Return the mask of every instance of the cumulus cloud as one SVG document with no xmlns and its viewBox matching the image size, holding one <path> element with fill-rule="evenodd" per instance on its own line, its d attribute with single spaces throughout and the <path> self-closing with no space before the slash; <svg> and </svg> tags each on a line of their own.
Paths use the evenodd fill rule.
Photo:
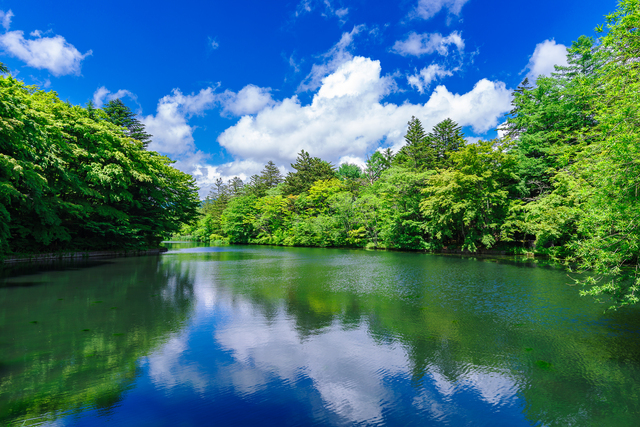
<svg viewBox="0 0 640 427">
<path fill-rule="evenodd" d="M 364 25 L 358 25 L 353 28 L 351 32 L 346 32 L 342 34 L 340 41 L 327 52 L 320 57 L 324 60 L 321 63 L 313 65 L 311 71 L 298 87 L 298 92 L 303 92 L 317 89 L 322 84 L 322 79 L 339 68 L 344 63 L 351 60 L 354 56 L 349 52 L 355 36 L 362 31 L 365 27 Z"/>
<path fill-rule="evenodd" d="M 429 19 L 442 10 L 448 10 L 449 14 L 459 16 L 462 8 L 468 0 L 418 0 L 418 3 L 410 15 L 414 18 Z"/>
<path fill-rule="evenodd" d="M 7 32 L 9 30 L 12 18 L 14 15 L 12 11 L 10 10 L 6 12 L 0 10 L 0 23 Z"/>
<path fill-rule="evenodd" d="M 137 96 L 131 92 L 125 89 L 121 89 L 114 93 L 113 93 L 105 87 L 103 86 L 97 89 L 94 93 L 92 101 L 96 108 L 101 108 L 105 103 L 115 99 L 120 99 L 128 96 L 137 103 Z"/>
<path fill-rule="evenodd" d="M 510 108 L 510 92 L 502 82 L 494 82 L 484 79 L 478 81 L 471 91 L 463 94 L 450 93 L 444 85 L 437 86 L 425 104 L 405 104 L 382 103 L 383 98 L 394 90 L 395 82 L 391 76 L 381 76 L 380 62 L 362 57 L 354 57 L 322 80 L 322 85 L 309 105 L 302 105 L 296 95 L 266 107 L 254 116 L 245 116 L 221 134 L 217 141 L 235 158 L 260 162 L 269 158 L 280 164 L 286 164 L 295 160 L 297 153 L 302 149 L 329 161 L 337 162 L 349 158 L 363 158 L 378 147 L 382 141 L 396 149 L 402 146 L 408 118 L 415 116 L 420 118 L 426 129 L 449 117 L 463 126 L 471 126 L 476 133 L 483 133 L 495 127 L 500 117 Z"/>
<path fill-rule="evenodd" d="M 215 88 L 209 87 L 196 94 L 185 95 L 178 89 L 174 89 L 171 94 L 164 97 L 158 103 L 156 115 L 149 115 L 141 119 L 147 130 L 153 136 L 153 140 L 148 149 L 179 157 L 179 159 L 192 158 L 197 152 L 193 136 L 194 128 L 187 123 L 187 119 L 194 115 L 202 114 L 206 110 L 213 107 L 216 99 Z"/>
<path fill-rule="evenodd" d="M 430 33 L 418 34 L 414 32 L 410 33 L 406 40 L 403 41 L 397 40 L 391 50 L 403 56 L 419 56 L 436 52 L 441 55 L 446 56 L 449 52 L 449 46 L 454 45 L 460 53 L 464 50 L 465 44 L 459 32 L 455 31 L 448 36 L 444 36 L 439 33 Z"/>
<path fill-rule="evenodd" d="M 447 70 L 441 66 L 437 64 L 432 64 L 422 69 L 417 73 L 413 75 L 408 76 L 407 79 L 409 84 L 414 87 L 422 94 L 425 90 L 429 88 L 430 84 L 434 81 L 440 78 L 453 75 L 452 71 Z"/>
<path fill-rule="evenodd" d="M 72 74 L 79 75 L 82 61 L 88 56 L 92 54 L 91 49 L 82 55 L 73 45 L 67 42 L 63 36 L 42 37 L 40 32 L 36 30 L 32 33 L 35 39 L 25 39 L 23 31 L 9 31 L 4 34 L 0 35 L 0 46 L 9 54 L 23 61 L 29 66 L 40 69 L 46 69 L 56 76 Z M 2 25 L 8 30 L 12 14 L 11 11 L 2 14 Z"/>
<path fill-rule="evenodd" d="M 528 64 L 525 68 L 525 70 L 529 70 L 527 77 L 534 82 L 538 76 L 543 75 L 549 76 L 554 70 L 555 65 L 565 66 L 568 65 L 567 58 L 567 47 L 561 44 L 556 44 L 555 40 L 546 40 L 541 43 L 537 44 Z"/>
<path fill-rule="evenodd" d="M 214 166 L 207 164 L 210 156 L 197 148 L 193 134 L 197 127 L 189 125 L 189 119 L 194 116 L 203 115 L 210 109 L 221 108 L 223 115 L 248 115 L 253 114 L 275 104 L 270 93 L 270 88 L 263 88 L 253 85 L 247 85 L 237 93 L 227 90 L 222 93 L 215 93 L 219 85 L 203 89 L 199 92 L 185 95 L 178 89 L 174 89 L 171 94 L 159 100 L 156 115 L 148 115 L 141 118 L 147 132 L 153 136 L 148 149 L 168 155 L 176 161 L 175 167 L 194 176 L 201 188 L 200 194 L 203 198 L 217 178 L 221 178 L 225 181 L 237 176 L 244 180 L 261 170 L 265 164 L 262 160 L 248 159 L 239 159 L 222 165 Z M 106 100 L 113 99 L 127 91 L 110 92 L 102 86 L 94 95 L 94 104 L 99 105 Z"/>
<path fill-rule="evenodd" d="M 223 113 L 229 113 L 233 115 L 240 116 L 250 114 L 254 114 L 268 106 L 275 104 L 271 96 L 270 88 L 263 88 L 249 84 L 242 89 L 237 93 L 227 90 L 223 93 L 217 96 L 218 101 L 223 106 Z"/>
</svg>

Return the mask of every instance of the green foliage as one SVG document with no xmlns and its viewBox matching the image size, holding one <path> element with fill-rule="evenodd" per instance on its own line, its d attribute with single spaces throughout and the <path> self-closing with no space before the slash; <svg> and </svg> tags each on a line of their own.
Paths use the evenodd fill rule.
<svg viewBox="0 0 640 427">
<path fill-rule="evenodd" d="M 427 219 L 423 227 L 434 241 L 443 244 L 462 243 L 462 249 L 475 252 L 479 245 L 489 249 L 500 239 L 501 227 L 508 213 L 510 187 L 517 182 L 515 172 L 516 163 L 514 156 L 504 152 L 504 147 L 497 141 L 479 141 L 478 143 L 468 145 L 458 152 L 451 154 L 452 168 L 443 170 L 430 177 L 427 186 L 424 190 L 425 198 L 420 204 L 421 211 Z"/>
<path fill-rule="evenodd" d="M 640 286 L 640 205 L 637 193 L 640 186 L 640 32 L 639 0 L 622 0 L 618 10 L 607 17 L 607 28 L 598 39 L 581 36 L 568 50 L 568 63 L 550 76 L 538 78 L 533 86 L 526 78 L 513 94 L 513 106 L 502 129 L 507 135 L 499 141 L 482 141 L 466 146 L 460 126 L 449 118 L 439 123 L 427 134 L 416 116 L 409 121 L 404 145 L 395 156 L 390 149 L 375 152 L 367 159 L 364 172 L 354 165 L 343 164 L 336 173 L 332 165 L 302 150 L 283 183 L 276 166 L 270 163 L 243 187 L 236 181 L 235 190 L 219 190 L 203 204 L 204 218 L 195 234 L 205 236 L 215 233 L 233 242 L 315 246 L 346 246 L 422 250 L 460 249 L 472 252 L 500 247 L 515 251 L 549 255 L 587 274 L 582 294 L 609 299 L 612 308 L 638 303 Z M 5 163 L 5 174 L 24 174 L 21 191 L 37 193 L 44 184 L 38 170 L 22 169 L 22 164 Z M 52 239 L 59 231 L 56 216 L 40 206 L 44 233 Z M 96 170 L 92 177 L 106 179 L 121 172 L 113 165 Z M 0 188 L 0 198 L 18 197 L 12 188 Z M 34 135 L 30 147 L 41 142 Z"/>
<path fill-rule="evenodd" d="M 640 206 L 638 195 L 640 184 L 640 98 L 640 32 L 640 5 L 638 0 L 622 0 L 617 11 L 606 17 L 608 33 L 600 40 L 602 47 L 598 52 L 601 57 L 602 66 L 595 82 L 585 81 L 583 90 L 595 92 L 593 114 L 596 125 L 584 136 L 592 142 L 580 154 L 571 169 L 579 178 L 580 185 L 576 190 L 583 203 L 578 229 L 581 238 L 568 243 L 574 254 L 569 260 L 578 263 L 579 269 L 593 272 L 586 281 L 581 282 L 586 287 L 583 293 L 598 298 L 609 297 L 613 308 L 638 303 L 639 299 L 640 282 L 638 257 L 640 253 Z"/>
<path fill-rule="evenodd" d="M 376 151 L 367 159 L 366 164 L 366 168 L 364 172 L 364 175 L 369 183 L 372 184 L 378 179 L 379 179 L 383 172 L 390 167 L 394 157 L 391 149 L 387 149 L 384 153 L 379 152 L 381 151 Z"/>
<path fill-rule="evenodd" d="M 151 141 L 151 135 L 146 132 L 144 124 L 137 119 L 136 115 L 132 112 L 130 108 L 119 99 L 115 99 L 108 102 L 103 108 L 103 109 L 106 114 L 106 120 L 116 125 L 117 126 L 124 127 L 126 135 L 133 139 L 141 142 L 145 148 L 148 146 Z M 93 110 L 93 105 L 91 102 L 86 106 L 89 111 Z"/>
<path fill-rule="evenodd" d="M 283 192 L 286 194 L 297 195 L 309 189 L 315 181 L 334 178 L 336 175 L 334 168 L 331 164 L 316 157 L 311 157 L 308 152 L 301 150 L 295 163 L 290 166 L 297 171 L 288 173 L 284 181 L 284 185 Z"/>
<path fill-rule="evenodd" d="M 342 179 L 347 179 L 352 180 L 357 179 L 362 177 L 363 173 L 360 167 L 356 164 L 344 163 L 339 168 L 337 172 L 338 176 Z"/>
<path fill-rule="evenodd" d="M 400 249 L 429 249 L 423 229 L 424 218 L 419 207 L 422 197 L 422 192 L 432 171 L 424 172 L 418 172 L 397 166 L 388 169 L 370 190 L 368 194 L 374 194 L 378 197 L 381 210 L 381 220 L 379 236 L 379 243 L 382 247 Z"/>
<path fill-rule="evenodd" d="M 435 125 L 431 132 L 428 134 L 427 138 L 430 148 L 429 152 L 432 157 L 432 161 L 433 167 L 446 167 L 448 159 L 451 153 L 459 150 L 464 144 L 464 136 L 459 125 L 449 118 Z"/>
<path fill-rule="evenodd" d="M 402 147 L 394 159 L 394 163 L 407 168 L 418 169 L 430 169 L 433 167 L 434 155 L 433 151 L 427 140 L 427 136 L 419 119 L 413 116 L 408 123 L 408 128 L 405 137 L 406 145 Z"/>
<path fill-rule="evenodd" d="M 184 222 L 191 222 L 196 214 L 198 203 L 195 182 L 191 177 L 171 167 L 171 159 L 143 150 L 141 143 L 133 143 L 120 128 L 105 120 L 93 118 L 91 111 L 60 101 L 55 93 L 38 90 L 10 77 L 3 77 L 0 83 L 0 253 L 141 247 L 155 246 L 166 236 L 178 231 Z"/>
<path fill-rule="evenodd" d="M 254 237 L 254 230 L 252 222 L 250 219 L 254 216 L 256 199 L 254 195 L 243 195 L 230 200 L 228 205 L 222 214 L 221 219 L 222 230 L 225 236 L 229 238 L 230 243 L 248 243 L 250 238 Z"/>
</svg>

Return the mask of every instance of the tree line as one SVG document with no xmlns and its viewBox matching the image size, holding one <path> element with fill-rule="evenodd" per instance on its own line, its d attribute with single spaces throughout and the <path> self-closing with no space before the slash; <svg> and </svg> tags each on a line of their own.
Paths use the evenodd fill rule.
<svg viewBox="0 0 640 427">
<path fill-rule="evenodd" d="M 226 183 L 220 179 L 201 207 L 198 224 L 185 227 L 179 232 L 199 239 L 224 242 L 306 246 L 343 246 L 436 251 L 451 249 L 473 252 L 495 249 L 546 254 L 565 263 L 571 269 L 591 272 L 586 279 L 580 279 L 583 293 L 610 300 L 612 308 L 637 303 L 640 278 L 637 274 L 640 245 L 640 205 L 637 200 L 640 181 L 640 14 L 638 0 L 621 0 L 618 7 L 596 31 L 596 37 L 582 36 L 568 48 L 568 66 L 557 66 L 555 72 L 530 83 L 526 78 L 513 93 L 512 109 L 500 128 L 503 138 L 466 144 L 460 126 L 448 118 L 426 133 L 418 117 L 410 119 L 404 145 L 396 154 L 389 149 L 374 152 L 367 160 L 364 168 L 349 163 L 337 167 L 302 150 L 286 177 L 269 161 L 262 172 L 243 183 L 238 177 Z"/>
<path fill-rule="evenodd" d="M 7 75 L 0 78 L 0 258 L 9 254 L 110 249 L 141 249 L 155 247 L 166 237 L 178 231 L 184 222 L 190 222 L 196 217 L 199 204 L 195 182 L 192 177 L 173 168 L 171 159 L 146 149 L 151 137 L 132 111 L 120 99 L 112 100 L 102 108 L 97 108 L 90 102 L 85 108 L 61 101 L 55 92 L 45 92 Z M 9 73 L 5 66 L 0 63 L 0 72 Z"/>
</svg>

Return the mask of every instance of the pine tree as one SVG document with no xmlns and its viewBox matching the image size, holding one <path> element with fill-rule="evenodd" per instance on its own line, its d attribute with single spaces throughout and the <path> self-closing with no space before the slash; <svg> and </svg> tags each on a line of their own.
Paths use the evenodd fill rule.
<svg viewBox="0 0 640 427">
<path fill-rule="evenodd" d="M 402 147 L 395 159 L 395 163 L 416 170 L 428 169 L 432 168 L 433 158 L 433 154 L 431 149 L 427 142 L 427 136 L 419 119 L 413 116 L 408 123 L 408 128 L 405 137 L 406 145 Z M 391 154 L 388 148 L 388 154 Z"/>
<path fill-rule="evenodd" d="M 448 162 L 449 154 L 460 149 L 464 144 L 464 135 L 461 131 L 461 127 L 455 122 L 449 118 L 435 125 L 431 132 L 427 136 L 428 141 L 434 156 L 434 167 L 446 167 Z"/>
<path fill-rule="evenodd" d="M 317 180 L 326 180 L 337 177 L 333 165 L 316 157 L 312 158 L 308 152 L 301 150 L 295 163 L 290 166 L 297 171 L 288 173 L 284 181 L 283 193 L 288 194 L 297 195 L 308 190 Z"/>
<path fill-rule="evenodd" d="M 237 177 L 235 177 L 228 181 L 227 187 L 229 191 L 231 197 L 236 197 L 242 194 L 243 192 L 244 183 L 243 183 L 242 179 L 236 176 Z"/>
<path fill-rule="evenodd" d="M 277 166 L 270 160 L 265 166 L 261 173 L 260 178 L 261 182 L 265 185 L 267 189 L 275 187 L 284 181 L 281 173 Z"/>
<path fill-rule="evenodd" d="M 127 136 L 141 142 L 145 148 L 149 145 L 152 136 L 146 132 L 144 124 L 138 120 L 130 108 L 119 99 L 115 99 L 108 102 L 103 108 L 108 117 L 108 121 L 118 126 L 125 127 Z"/>
</svg>

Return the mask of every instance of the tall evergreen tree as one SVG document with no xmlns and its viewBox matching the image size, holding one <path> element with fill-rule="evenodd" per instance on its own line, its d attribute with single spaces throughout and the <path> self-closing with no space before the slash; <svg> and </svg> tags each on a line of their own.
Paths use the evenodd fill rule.
<svg viewBox="0 0 640 427">
<path fill-rule="evenodd" d="M 130 108 L 119 99 L 115 99 L 108 102 L 103 108 L 108 117 L 108 121 L 118 126 L 125 127 L 127 136 L 141 142 L 145 148 L 149 145 L 152 136 L 146 132 L 144 124 L 137 119 L 136 115 L 132 112 Z M 94 105 L 91 102 L 91 107 Z"/>
<path fill-rule="evenodd" d="M 280 171 L 273 161 L 269 160 L 261 172 L 260 177 L 261 182 L 265 185 L 267 189 L 275 187 L 284 181 L 284 179 Z"/>
<path fill-rule="evenodd" d="M 427 137 L 432 152 L 434 157 L 434 166 L 439 167 L 446 167 L 448 162 L 449 154 L 459 150 L 464 144 L 464 136 L 459 125 L 449 118 L 448 118 L 434 126 L 432 130 Z"/>
<path fill-rule="evenodd" d="M 236 197 L 242 194 L 244 185 L 242 179 L 236 176 L 237 177 L 235 177 L 228 181 L 228 185 L 227 186 L 229 190 L 231 197 Z"/>
<path fill-rule="evenodd" d="M 406 144 L 399 152 L 395 158 L 397 164 L 416 170 L 427 169 L 432 168 L 433 156 L 432 151 L 427 143 L 427 136 L 419 119 L 413 116 L 408 123 L 408 128 L 405 137 Z"/>
<path fill-rule="evenodd" d="M 295 163 L 290 165 L 297 172 L 289 172 L 284 181 L 284 186 L 283 190 L 284 194 L 288 194 L 297 195 L 308 190 L 317 180 L 326 180 L 337 177 L 333 165 L 316 157 L 311 157 L 308 152 L 301 150 Z"/>
</svg>

